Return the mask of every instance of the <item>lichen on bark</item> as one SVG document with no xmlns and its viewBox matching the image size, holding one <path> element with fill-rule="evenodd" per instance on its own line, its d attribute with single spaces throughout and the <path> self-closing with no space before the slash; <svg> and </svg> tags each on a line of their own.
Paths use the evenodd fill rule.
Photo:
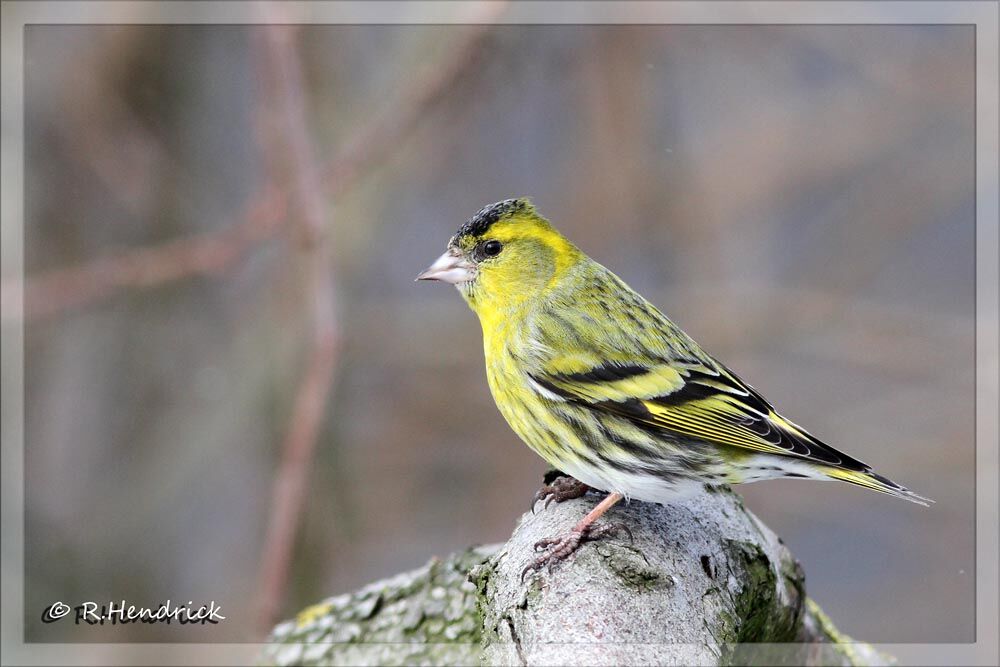
<svg viewBox="0 0 1000 667">
<path fill-rule="evenodd" d="M 496 547 L 478 547 L 441 559 L 433 559 L 424 567 L 371 584 L 354 593 L 329 598 L 300 612 L 297 617 L 276 626 L 260 662 L 272 665 L 411 665 L 476 664 L 479 658 L 482 626 L 479 616 L 475 586 L 468 579 L 469 570 L 490 556 Z"/>
</svg>

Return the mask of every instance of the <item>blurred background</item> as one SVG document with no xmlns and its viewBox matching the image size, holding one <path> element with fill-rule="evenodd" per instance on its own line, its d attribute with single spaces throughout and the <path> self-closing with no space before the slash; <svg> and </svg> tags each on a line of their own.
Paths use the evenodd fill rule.
<svg viewBox="0 0 1000 667">
<path fill-rule="evenodd" d="M 494 406 L 485 381 L 479 325 L 453 288 L 412 282 L 462 222 L 485 203 L 525 194 L 571 239 L 657 304 L 706 347 L 819 437 L 938 502 L 930 510 L 843 485 L 778 480 L 740 488 L 750 507 L 785 539 L 806 570 L 808 592 L 846 633 L 873 642 L 966 642 L 974 632 L 974 32 L 969 26 L 132 26 L 29 26 L 26 37 L 25 417 L 27 537 L 26 630 L 33 641 L 242 641 L 313 602 L 477 543 L 504 542 L 540 482 L 546 466 L 511 433 Z M 95 628 L 37 621 L 50 602 L 122 599 L 141 604 L 216 600 L 228 620 L 208 628 L 147 625 Z"/>
</svg>

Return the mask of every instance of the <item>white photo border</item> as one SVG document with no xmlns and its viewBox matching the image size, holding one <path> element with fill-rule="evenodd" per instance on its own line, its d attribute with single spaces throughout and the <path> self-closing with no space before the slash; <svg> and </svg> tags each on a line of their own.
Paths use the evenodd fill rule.
<svg viewBox="0 0 1000 667">
<path fill-rule="evenodd" d="M 898 658 L 899 665 L 1000 665 L 998 562 L 998 502 L 1000 373 L 998 369 L 998 294 L 1000 290 L 998 216 L 998 3 L 994 0 L 951 2 L 939 1 L 637 2 L 552 1 L 514 2 L 495 20 L 491 1 L 411 1 L 385 2 L 279 2 L 284 22 L 324 24 L 463 24 L 487 22 L 522 24 L 955 24 L 975 25 L 976 128 L 976 642 L 964 644 L 874 644 L 876 648 Z M 256 662 L 264 644 L 24 643 L 24 335 L 21 294 L 14 291 L 3 294 L 15 316 L 2 324 L 2 405 L 5 426 L 2 445 L 2 609 L 0 628 L 4 663 L 29 665 L 136 664 L 188 664 L 221 665 Z M 23 278 L 24 194 L 23 51 L 26 24 L 261 24 L 262 6 L 259 2 L 214 2 L 127 1 L 74 1 L 4 2 L 2 6 L 2 153 L 0 157 L 2 268 L 3 277 Z"/>
</svg>

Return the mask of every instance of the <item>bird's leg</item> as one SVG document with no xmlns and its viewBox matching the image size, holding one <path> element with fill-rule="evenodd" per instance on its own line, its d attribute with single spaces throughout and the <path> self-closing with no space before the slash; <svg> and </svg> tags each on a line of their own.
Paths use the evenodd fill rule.
<svg viewBox="0 0 1000 667">
<path fill-rule="evenodd" d="M 531 504 L 532 512 L 539 500 L 545 500 L 544 508 L 548 507 L 550 503 L 554 502 L 558 503 L 583 496 L 591 487 L 557 470 L 551 470 L 544 476 L 544 483 L 534 496 Z"/>
<path fill-rule="evenodd" d="M 550 567 L 575 552 L 583 542 L 594 540 L 619 531 L 624 531 L 631 537 L 631 532 L 621 523 L 611 523 L 598 526 L 593 525 L 604 513 L 622 499 L 623 495 L 619 493 L 611 493 L 606 497 L 573 527 L 571 531 L 558 537 L 542 539 L 534 544 L 535 550 L 548 550 L 533 560 L 522 572 L 522 581 L 527 573 L 538 570 L 545 566 Z"/>
</svg>

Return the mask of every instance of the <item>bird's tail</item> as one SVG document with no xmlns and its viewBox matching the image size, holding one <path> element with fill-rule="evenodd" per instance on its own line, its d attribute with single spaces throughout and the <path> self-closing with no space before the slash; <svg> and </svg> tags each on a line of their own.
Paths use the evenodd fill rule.
<svg viewBox="0 0 1000 667">
<path fill-rule="evenodd" d="M 927 506 L 935 501 L 921 496 L 898 484 L 886 478 L 871 471 L 854 471 L 831 467 L 824 467 L 822 472 L 829 478 L 843 481 L 910 501 L 920 505 Z"/>
</svg>

